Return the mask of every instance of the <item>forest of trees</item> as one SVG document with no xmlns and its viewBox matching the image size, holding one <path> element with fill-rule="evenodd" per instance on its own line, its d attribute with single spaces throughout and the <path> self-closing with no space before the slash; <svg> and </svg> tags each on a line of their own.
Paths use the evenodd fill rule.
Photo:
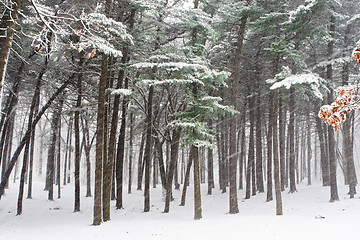
<svg viewBox="0 0 360 240">
<path fill-rule="evenodd" d="M 18 180 L 19 188 L 17 215 L 22 214 L 24 194 L 31 200 L 33 179 L 43 179 L 49 200 L 61 197 L 61 185 L 74 184 L 74 212 L 81 211 L 81 188 L 86 188 L 86 197 L 94 197 L 93 226 L 111 220 L 110 209 L 114 206 L 118 209 L 127 208 L 122 196 L 135 190 L 144 192 L 144 212 L 151 212 L 151 188 L 160 187 L 164 195 L 164 213 L 170 212 L 174 188 L 182 191 L 181 205 L 185 205 L 188 184 L 194 185 L 194 219 L 202 218 L 201 189 L 206 188 L 208 194 L 218 191 L 229 195 L 229 213 L 235 214 L 240 211 L 238 204 L 240 198 L 248 199 L 259 193 L 264 193 L 264 201 L 276 201 L 276 215 L 283 215 L 281 194 L 296 194 L 298 183 L 305 181 L 309 186 L 314 181 L 322 181 L 323 186 L 330 186 L 330 201 L 338 201 L 337 182 L 344 181 L 349 187 L 349 198 L 355 198 L 357 179 L 354 145 L 356 138 L 357 112 L 346 112 L 347 119 L 337 132 L 317 116 L 321 106 L 333 102 L 336 96 L 334 91 L 338 86 L 355 85 L 359 82 L 358 66 L 351 56 L 359 36 L 360 1 L 348 0 L 293 0 L 102 0 L 6 0 L 0 2 L 1 17 L 0 28 L 1 113 L 0 122 L 0 198 L 4 197 L 10 181 Z M 238 196 L 238 189 L 245 189 L 246 196 Z"/>
</svg>

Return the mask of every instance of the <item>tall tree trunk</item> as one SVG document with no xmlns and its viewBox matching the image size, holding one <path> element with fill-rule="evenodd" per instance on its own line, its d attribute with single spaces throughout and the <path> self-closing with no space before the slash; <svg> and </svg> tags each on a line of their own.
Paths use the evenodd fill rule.
<svg viewBox="0 0 360 240">
<path fill-rule="evenodd" d="M 117 190 L 116 206 L 117 210 L 122 208 L 122 204 L 123 180 L 123 174 L 124 158 L 125 150 L 126 120 L 126 116 L 127 110 L 128 100 L 124 99 L 122 105 L 122 111 L 121 124 L 118 142 L 116 160 L 116 182 Z M 128 86 L 128 80 L 126 77 L 125 84 L 125 88 L 129 87 Z"/>
<path fill-rule="evenodd" d="M 237 194 L 237 163 L 238 159 L 237 146 L 237 135 L 236 137 L 237 129 L 237 114 L 230 115 L 229 128 L 230 136 L 229 161 L 230 180 L 229 195 L 229 213 L 234 214 L 239 212 Z M 231 89 L 230 93 L 231 105 L 233 105 L 235 110 L 237 107 L 237 102 L 239 84 L 240 78 L 242 49 L 247 19 L 247 14 L 241 18 L 239 28 L 237 34 L 237 41 L 235 55 L 235 59 L 233 73 L 233 77 L 231 83 Z"/>
<path fill-rule="evenodd" d="M 56 170 L 57 170 L 56 177 L 56 184 L 58 189 L 57 194 L 57 198 L 60 199 L 61 195 L 61 183 L 60 179 L 61 161 L 61 117 L 60 117 L 58 126 L 58 130 L 57 145 L 58 143 L 57 152 L 57 158 L 56 165 L 57 163 Z M 30 160 L 31 158 L 31 153 L 30 155 Z"/>
<path fill-rule="evenodd" d="M 147 126 L 146 131 L 146 142 L 144 155 L 145 173 L 145 179 L 144 198 L 144 212 L 149 212 L 150 210 L 150 171 L 151 157 L 152 135 L 152 108 L 154 92 L 154 87 L 152 84 L 149 89 L 147 112 L 147 116 L 146 123 Z"/>
<path fill-rule="evenodd" d="M 83 122 L 82 126 L 83 130 L 83 136 L 85 143 L 84 149 L 85 153 L 86 163 L 86 190 L 86 197 L 92 197 L 91 190 L 91 167 L 90 154 L 91 148 L 94 139 L 96 135 L 95 133 L 91 141 L 90 139 L 89 130 L 88 121 L 86 118 Z"/>
<path fill-rule="evenodd" d="M 262 138 L 261 140 L 262 135 L 261 122 L 262 116 L 261 111 L 261 96 L 260 87 L 258 84 L 258 90 L 256 98 L 256 130 L 255 135 L 256 133 L 256 180 L 257 188 L 260 193 L 264 192 L 263 173 L 263 168 L 262 143 Z"/>
<path fill-rule="evenodd" d="M 347 118 L 348 120 L 344 122 L 343 127 L 343 151 L 346 163 L 348 179 L 349 189 L 350 198 L 354 198 L 356 191 L 356 186 L 357 182 L 354 162 L 353 151 L 354 146 L 351 135 L 351 127 L 354 126 L 354 122 L 352 120 L 354 113 L 350 113 L 352 114 L 347 114 Z M 348 62 L 344 62 L 342 68 L 342 85 L 349 85 L 350 64 Z M 344 46 L 345 48 L 350 45 L 350 41 L 349 36 L 351 29 L 350 25 L 348 25 L 345 31 L 344 42 Z M 345 52 L 343 57 L 346 57 Z"/>
<path fill-rule="evenodd" d="M 244 113 L 241 118 L 241 127 L 240 125 L 241 131 L 240 149 L 239 162 L 239 188 L 240 190 L 243 189 L 243 179 L 244 167 L 246 159 L 245 160 L 246 146 L 246 114 Z M 244 109 L 246 109 L 246 101 L 243 102 L 245 102 L 243 108 Z"/>
<path fill-rule="evenodd" d="M 207 162 L 208 174 L 208 195 L 212 195 L 212 188 L 214 188 L 214 171 L 213 162 L 214 158 L 213 155 L 213 151 L 210 147 L 208 150 Z M 212 120 L 210 120 L 209 119 L 208 124 L 209 129 L 212 129 Z"/>
<path fill-rule="evenodd" d="M 201 219 L 202 217 L 201 198 L 200 178 L 199 154 L 198 156 L 198 154 L 199 148 L 193 145 L 191 146 L 192 152 L 193 153 L 189 155 L 194 159 L 192 160 L 194 163 L 194 219 L 197 220 Z"/>
<path fill-rule="evenodd" d="M 63 181 L 63 185 L 66 185 L 67 181 L 67 172 L 68 156 L 69 156 L 68 152 L 71 151 L 70 142 L 70 137 L 72 129 L 72 119 L 69 120 L 69 121 L 67 133 L 66 142 L 66 146 L 65 155 L 64 164 Z M 43 137 L 41 135 L 41 141 L 43 141 Z M 41 158 L 42 154 L 38 154 L 41 156 L 38 158 Z M 43 144 L 40 144 L 40 149 L 42 145 Z"/>
<path fill-rule="evenodd" d="M 292 86 L 290 89 L 290 97 L 289 106 L 290 112 L 288 130 L 288 135 L 290 139 L 289 142 L 290 146 L 289 153 L 289 170 L 290 188 L 289 193 L 293 193 L 297 191 L 296 187 L 295 170 L 295 144 L 294 140 L 295 136 L 295 90 Z"/>
<path fill-rule="evenodd" d="M 129 158 L 128 181 L 128 194 L 132 193 L 131 192 L 132 182 L 132 174 L 133 156 L 133 147 L 134 129 L 134 116 L 133 112 L 131 112 L 129 117 L 130 123 L 129 121 L 130 126 L 129 135 Z"/>
<path fill-rule="evenodd" d="M 312 156 L 311 133 L 312 128 L 310 120 L 310 112 L 308 113 L 307 122 L 307 175 L 308 185 L 311 185 L 312 181 L 311 163 Z"/>
<path fill-rule="evenodd" d="M 139 149 L 138 164 L 137 184 L 137 190 L 142 190 L 142 186 L 143 170 L 144 169 L 143 166 L 144 165 L 143 158 L 143 152 L 145 141 L 146 131 L 146 126 L 144 126 L 144 130 L 141 137 L 140 145 Z"/>
<path fill-rule="evenodd" d="M 272 152 L 273 146 L 273 140 L 272 142 L 273 136 L 272 138 L 273 132 L 272 124 L 273 114 L 273 95 L 271 91 L 269 94 L 269 111 L 268 122 L 267 141 L 267 196 L 266 201 L 268 202 L 273 200 L 273 195 L 272 191 L 273 186 L 272 181 L 272 164 L 273 156 Z"/>
<path fill-rule="evenodd" d="M 334 131 L 332 127 L 333 126 L 328 126 L 328 130 L 329 152 L 330 174 L 330 200 L 331 202 L 339 200 L 337 186 L 337 179 L 336 175 L 337 167 L 337 163 L 335 151 L 336 146 L 335 141 Z M 334 41 L 330 40 L 328 43 L 327 50 L 328 60 L 330 61 L 332 58 L 334 45 Z M 331 64 L 330 64 L 326 66 L 326 74 L 327 78 L 331 83 L 333 80 L 333 69 Z M 335 31 L 335 16 L 331 15 L 330 18 L 330 34 L 333 38 L 334 37 Z M 333 93 L 331 92 L 329 93 L 328 94 L 328 101 L 329 103 L 333 102 Z"/>
<path fill-rule="evenodd" d="M 246 194 L 245 199 L 249 199 L 250 198 L 251 190 L 251 182 L 253 183 L 251 178 L 252 174 L 252 170 L 255 166 L 255 162 L 254 139 L 254 126 L 255 122 L 254 109 L 254 98 L 250 96 L 249 103 L 249 114 L 250 122 L 249 141 L 248 158 L 248 162 L 246 172 Z M 254 190 L 252 194 L 254 195 L 257 193 L 254 194 Z"/>
<path fill-rule="evenodd" d="M 279 139 L 279 143 L 280 171 L 280 177 L 281 191 L 285 191 L 286 179 L 286 161 L 285 154 L 286 150 L 285 149 L 286 145 L 285 130 L 286 115 L 286 111 L 284 110 L 283 99 L 281 92 L 279 92 Z"/>
<path fill-rule="evenodd" d="M 326 131 L 326 126 L 323 126 L 320 118 L 316 116 L 315 118 L 316 123 L 316 127 L 319 141 L 320 149 L 320 165 L 322 182 L 323 186 L 329 186 L 330 184 L 330 174 L 329 169 L 328 152 L 328 148 L 326 144 L 326 140 L 324 131 Z M 319 108 L 315 109 L 318 110 L 318 109 Z"/>
<path fill-rule="evenodd" d="M 273 120 L 272 124 L 273 132 L 272 137 L 273 135 L 273 148 L 274 170 L 274 183 L 275 187 L 276 207 L 276 215 L 283 215 L 282 202 L 281 192 L 280 175 L 279 153 L 279 149 L 278 140 L 279 142 L 278 133 L 278 126 L 277 122 L 278 116 L 278 106 L 279 108 L 278 99 L 278 90 L 275 90 L 273 94 Z"/>
<path fill-rule="evenodd" d="M 80 57 L 78 73 L 77 86 L 77 99 L 75 108 L 74 119 L 74 123 L 75 145 L 75 191 L 74 208 L 74 212 L 79 212 L 80 210 L 80 157 L 81 153 L 80 152 L 80 111 L 82 103 L 82 82 L 84 67 L 84 60 L 85 60 L 82 55 Z"/>
<path fill-rule="evenodd" d="M 53 192 L 53 188 L 55 173 L 55 164 L 56 144 L 58 136 L 58 131 L 59 127 L 62 108 L 63 103 L 64 101 L 63 97 L 61 97 L 58 102 L 57 106 L 54 106 L 51 125 L 52 133 L 51 132 L 50 144 L 48 152 L 48 159 L 47 168 L 48 166 L 47 172 L 49 173 L 48 200 L 54 200 Z"/>
<path fill-rule="evenodd" d="M 96 150 L 95 173 L 94 200 L 93 219 L 93 225 L 100 225 L 103 220 L 102 208 L 103 204 L 102 200 L 103 180 L 104 143 L 104 130 L 105 108 L 105 100 L 106 98 L 105 93 L 106 85 L 108 78 L 108 57 L 104 54 L 102 54 L 102 63 L 100 80 L 99 85 L 98 102 L 97 121 Z"/>
</svg>

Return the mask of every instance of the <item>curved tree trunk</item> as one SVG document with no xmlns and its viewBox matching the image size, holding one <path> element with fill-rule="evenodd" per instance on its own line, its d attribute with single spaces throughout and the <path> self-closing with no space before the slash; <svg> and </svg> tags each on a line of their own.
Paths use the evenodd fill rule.
<svg viewBox="0 0 360 240">
<path fill-rule="evenodd" d="M 51 105 L 53 102 L 63 91 L 69 84 L 74 77 L 74 75 L 72 75 L 69 80 L 68 80 L 61 85 L 57 90 L 48 100 L 44 106 L 43 106 L 34 119 L 32 123 L 31 128 L 28 128 L 21 140 L 18 146 L 13 154 L 11 159 L 7 167 L 7 169 L 5 173 L 2 177 L 0 185 L 0 199 L 4 192 L 5 188 L 9 180 L 9 178 L 14 167 L 22 150 L 27 142 L 31 140 L 30 139 L 31 133 L 42 116 Z"/>
</svg>

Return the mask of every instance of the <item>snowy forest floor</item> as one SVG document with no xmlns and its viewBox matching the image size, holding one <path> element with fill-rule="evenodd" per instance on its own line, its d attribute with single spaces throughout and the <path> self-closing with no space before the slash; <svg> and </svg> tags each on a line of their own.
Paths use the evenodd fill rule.
<svg viewBox="0 0 360 240">
<path fill-rule="evenodd" d="M 43 183 L 35 182 L 34 186 L 33 199 L 24 199 L 23 215 L 16 216 L 17 186 L 12 183 L 6 194 L 0 201 L 0 239 L 16 240 L 75 239 L 120 239 L 124 240 L 181 239 L 189 240 L 194 239 L 232 239 L 236 238 L 256 240 L 287 239 L 325 239 L 329 240 L 353 238 L 357 236 L 360 217 L 360 199 L 357 195 L 351 201 L 347 193 L 347 186 L 339 185 L 340 202 L 329 203 L 329 188 L 317 183 L 312 186 L 306 186 L 304 182 L 298 186 L 298 192 L 292 194 L 282 193 L 284 216 L 275 216 L 275 201 L 265 202 L 266 195 L 262 193 L 255 196 L 248 200 L 243 199 L 245 194 L 243 190 L 238 192 L 240 213 L 234 215 L 228 214 L 228 193 L 222 194 L 216 187 L 211 195 L 206 194 L 206 185 L 202 185 L 202 199 L 203 219 L 197 221 L 193 219 L 193 196 L 192 187 L 188 188 L 186 207 L 179 207 L 181 191 L 174 190 L 175 200 L 171 203 L 170 213 L 166 214 L 162 213 L 164 205 L 161 198 L 161 186 L 151 190 L 151 213 L 143 213 L 143 200 L 142 191 L 133 190 L 132 194 L 124 194 L 124 209 L 118 210 L 112 207 L 112 220 L 99 226 L 91 226 L 92 216 L 93 198 L 81 198 L 81 212 L 73 213 L 73 185 L 67 185 L 62 188 L 62 197 L 53 201 L 47 201 L 47 192 L 43 191 Z M 81 196 L 85 195 L 85 185 L 83 187 Z"/>
</svg>

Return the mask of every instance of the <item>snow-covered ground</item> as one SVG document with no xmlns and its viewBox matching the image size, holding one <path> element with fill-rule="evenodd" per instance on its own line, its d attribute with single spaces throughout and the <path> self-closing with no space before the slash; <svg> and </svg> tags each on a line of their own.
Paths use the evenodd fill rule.
<svg viewBox="0 0 360 240">
<path fill-rule="evenodd" d="M 161 239 L 182 240 L 201 239 L 220 239 L 224 238 L 254 240 L 289 239 L 293 240 L 300 239 L 355 239 L 358 235 L 358 229 L 360 217 L 360 200 L 358 196 L 351 200 L 348 198 L 346 186 L 339 186 L 340 201 L 329 204 L 329 187 L 321 187 L 320 182 L 310 187 L 303 185 L 298 186 L 298 192 L 293 194 L 283 193 L 283 202 L 284 216 L 275 216 L 275 202 L 265 202 L 265 194 L 259 194 L 248 200 L 243 200 L 244 191 L 239 191 L 239 203 L 240 213 L 234 215 L 228 214 L 228 193 L 222 195 L 218 189 L 214 189 L 214 195 L 206 195 L 206 185 L 202 185 L 203 191 L 202 197 L 203 219 L 193 221 L 193 200 L 192 187 L 190 186 L 185 208 L 179 206 L 181 191 L 174 191 L 175 200 L 171 206 L 170 213 L 166 214 L 162 213 L 164 204 L 161 200 L 161 188 L 151 189 L 151 213 L 142 213 L 143 199 L 142 192 L 134 190 L 132 194 L 124 194 L 124 209 L 118 210 L 112 209 L 112 220 L 99 226 L 92 226 L 92 215 L 93 199 L 82 197 L 81 202 L 81 212 L 73 213 L 73 185 L 67 185 L 62 188 L 62 198 L 54 201 L 47 201 L 47 192 L 43 192 L 43 183 L 35 182 L 33 200 L 24 199 L 23 215 L 16 217 L 17 185 L 12 183 L 10 189 L 0 201 L 0 239 L 14 240 L 83 239 L 89 240 L 98 239 L 144 240 Z M 86 195 L 83 187 L 82 196 Z"/>
</svg>

